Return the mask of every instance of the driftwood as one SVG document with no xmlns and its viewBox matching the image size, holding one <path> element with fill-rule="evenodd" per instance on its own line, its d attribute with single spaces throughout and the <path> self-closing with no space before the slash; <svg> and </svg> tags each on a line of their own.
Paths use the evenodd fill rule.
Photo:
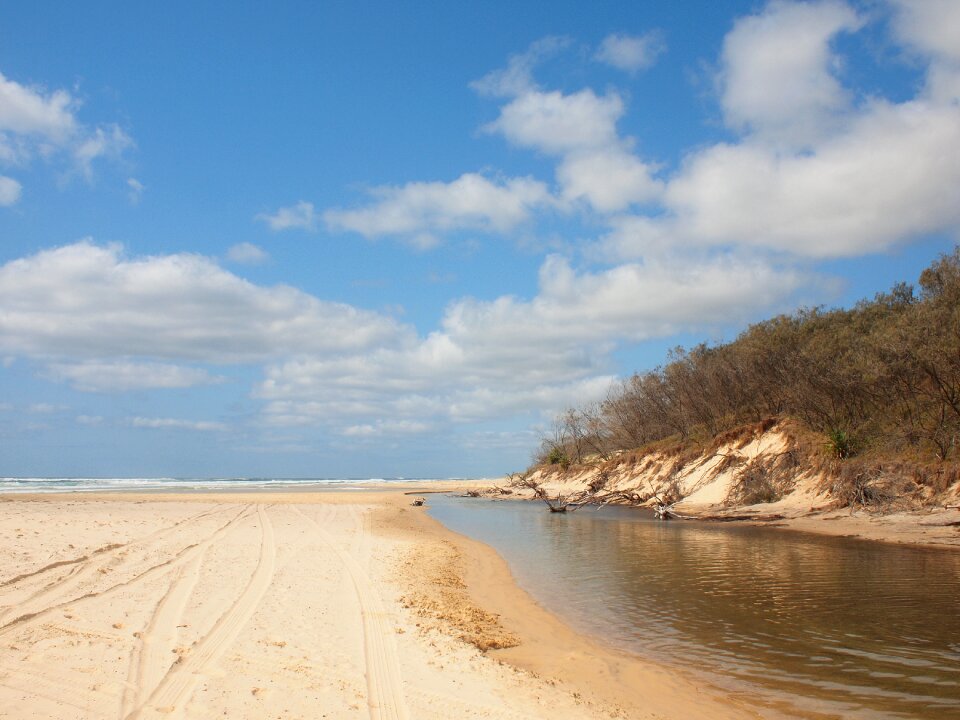
<svg viewBox="0 0 960 720">
<path fill-rule="evenodd" d="M 723 514 L 701 515 L 695 519 L 707 521 L 724 522 L 771 522 L 787 519 L 783 514 L 773 514 L 758 514 L 754 515 L 742 514 Z"/>
<path fill-rule="evenodd" d="M 614 490 L 608 490 L 609 476 L 606 470 L 600 469 L 585 490 L 567 495 L 559 493 L 552 498 L 539 483 L 526 475 L 518 477 L 514 482 L 518 486 L 531 490 L 535 498 L 539 499 L 547 505 L 550 512 L 557 513 L 571 512 L 588 505 L 602 507 L 612 502 L 617 502 L 632 505 L 643 505 L 651 499 L 657 500 L 654 509 L 655 517 L 662 520 L 677 519 L 694 519 L 693 517 L 682 515 L 673 510 L 673 505 L 659 496 L 655 491 L 648 495 L 641 495 L 634 492 Z"/>
<path fill-rule="evenodd" d="M 519 480 L 517 484 L 532 491 L 534 496 L 544 502 L 552 513 L 564 513 L 568 511 L 574 511 L 586 503 L 579 501 L 581 493 L 565 496 L 559 492 L 555 498 L 550 497 L 541 485 L 527 476 L 523 476 Z"/>
</svg>

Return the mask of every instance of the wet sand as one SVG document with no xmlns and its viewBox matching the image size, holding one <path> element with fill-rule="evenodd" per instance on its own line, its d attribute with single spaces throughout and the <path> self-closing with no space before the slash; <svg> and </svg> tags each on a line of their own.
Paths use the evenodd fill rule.
<svg viewBox="0 0 960 720">
<path fill-rule="evenodd" d="M 410 503 L 408 486 L 356 492 L 153 495 L 53 495 L 3 498 L 0 514 L 0 716 L 12 718 L 407 718 L 413 720 L 464 718 L 757 718 L 757 713 L 693 677 L 612 650 L 573 632 L 518 589 L 504 561 L 489 547 L 452 533 Z"/>
</svg>

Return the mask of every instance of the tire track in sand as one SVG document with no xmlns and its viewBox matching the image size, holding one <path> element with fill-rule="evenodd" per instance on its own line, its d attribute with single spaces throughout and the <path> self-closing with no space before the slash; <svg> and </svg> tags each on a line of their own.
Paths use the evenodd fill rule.
<svg viewBox="0 0 960 720">
<path fill-rule="evenodd" d="M 261 532 L 260 553 L 257 566 L 247 585 L 231 606 L 219 619 L 209 633 L 199 640 L 182 660 L 173 664 L 146 699 L 125 716 L 129 720 L 144 717 L 147 712 L 154 711 L 168 717 L 177 710 L 182 711 L 204 669 L 220 658 L 238 636 L 255 611 L 273 579 L 276 557 L 276 544 L 272 524 L 263 505 L 257 505 L 257 512 L 260 520 Z"/>
<path fill-rule="evenodd" d="M 175 650 L 179 627 L 187 604 L 199 579 L 200 571 L 205 555 L 211 545 L 226 534 L 233 523 L 220 528 L 202 543 L 193 548 L 170 583 L 167 591 L 158 603 L 145 629 L 140 633 L 131 657 L 126 684 L 121 701 L 120 717 L 124 718 L 138 706 L 159 684 L 170 667 L 171 653 Z M 238 520 L 248 511 L 249 505 L 234 518 Z"/>
<path fill-rule="evenodd" d="M 135 575 L 100 590 L 95 589 L 70 597 L 66 591 L 72 588 L 72 585 L 65 588 L 58 585 L 46 604 L 36 609 L 27 611 L 1 625 L 0 632 L 1 637 L 20 627 L 25 623 L 42 619 L 57 610 L 90 597 L 100 597 L 149 578 L 159 573 L 166 573 L 190 559 L 198 546 L 202 545 L 207 541 L 188 545 L 177 552 L 170 558 L 156 564 L 144 567 L 144 563 L 134 566 L 132 570 Z M 249 508 L 244 508 L 214 532 L 211 536 L 219 534 L 240 520 Z"/>
<path fill-rule="evenodd" d="M 371 720 L 409 720 L 400 670 L 399 659 L 393 639 L 393 630 L 387 621 L 387 616 L 381 600 L 367 574 L 351 554 L 340 549 L 334 540 L 318 522 L 301 511 L 299 507 L 293 506 L 295 511 L 314 526 L 322 540 L 334 551 L 349 573 L 359 601 L 364 634 L 364 645 L 368 694 L 368 707 Z"/>
<path fill-rule="evenodd" d="M 194 522 L 221 510 L 214 508 L 184 519 L 175 523 L 124 543 L 107 545 L 81 557 L 60 561 L 10 579 L 0 585 L 4 589 L 4 600 L 0 605 L 0 627 L 5 627 L 10 616 L 16 611 L 20 616 L 34 614 L 40 609 L 59 603 L 61 599 L 83 583 L 98 580 L 98 575 L 111 571 L 120 571 L 136 562 L 136 558 L 129 559 L 121 555 L 135 548 L 142 548 L 142 556 L 146 554 L 165 538 L 182 530 L 181 525 Z M 29 584 L 42 580 L 47 573 L 56 568 L 74 566 L 62 577 L 24 597 L 17 597 L 17 593 L 29 592 Z"/>
<path fill-rule="evenodd" d="M 172 525 L 158 529 L 142 537 L 131 539 L 124 543 L 114 543 L 103 546 L 84 555 L 53 562 L 37 569 L 0 581 L 0 588 L 4 588 L 27 580 L 42 579 L 38 577 L 57 568 L 83 563 L 105 553 L 123 549 L 155 539 L 171 532 L 183 524 L 198 520 L 221 510 L 221 508 L 217 507 L 177 521 Z"/>
</svg>

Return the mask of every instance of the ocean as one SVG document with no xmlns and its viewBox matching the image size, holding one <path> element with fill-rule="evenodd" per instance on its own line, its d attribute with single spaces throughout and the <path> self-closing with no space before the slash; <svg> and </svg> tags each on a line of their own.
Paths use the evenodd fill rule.
<svg viewBox="0 0 960 720">
<path fill-rule="evenodd" d="M 198 478 L 82 478 L 78 477 L 28 478 L 0 477 L 0 494 L 21 493 L 90 492 L 118 491 L 127 492 L 207 492 L 211 491 L 240 492 L 271 490 L 365 490 L 376 484 L 398 482 L 411 482 L 408 478 L 272 478 L 250 477 Z M 428 482 L 435 479 L 417 478 L 412 480 Z"/>
</svg>

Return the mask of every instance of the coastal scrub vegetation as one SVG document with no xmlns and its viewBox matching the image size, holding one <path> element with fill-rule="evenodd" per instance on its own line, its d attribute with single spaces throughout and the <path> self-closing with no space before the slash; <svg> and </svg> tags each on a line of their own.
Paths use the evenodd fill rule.
<svg viewBox="0 0 960 720">
<path fill-rule="evenodd" d="M 893 471 L 939 493 L 956 480 L 960 429 L 960 247 L 940 257 L 921 273 L 917 289 L 905 282 L 847 309 L 806 308 L 752 325 L 730 343 L 671 350 L 666 363 L 648 372 L 636 373 L 614 385 L 602 402 L 568 410 L 558 417 L 535 458 L 536 465 L 574 466 L 608 460 L 627 451 L 669 444 L 703 448 L 720 435 L 747 425 L 790 421 L 806 438 L 821 438 L 819 452 L 829 470 L 835 496 L 848 503 L 869 504 L 899 490 L 884 479 Z M 744 498 L 774 499 L 784 488 L 765 479 L 758 469 L 740 490 Z"/>
</svg>

